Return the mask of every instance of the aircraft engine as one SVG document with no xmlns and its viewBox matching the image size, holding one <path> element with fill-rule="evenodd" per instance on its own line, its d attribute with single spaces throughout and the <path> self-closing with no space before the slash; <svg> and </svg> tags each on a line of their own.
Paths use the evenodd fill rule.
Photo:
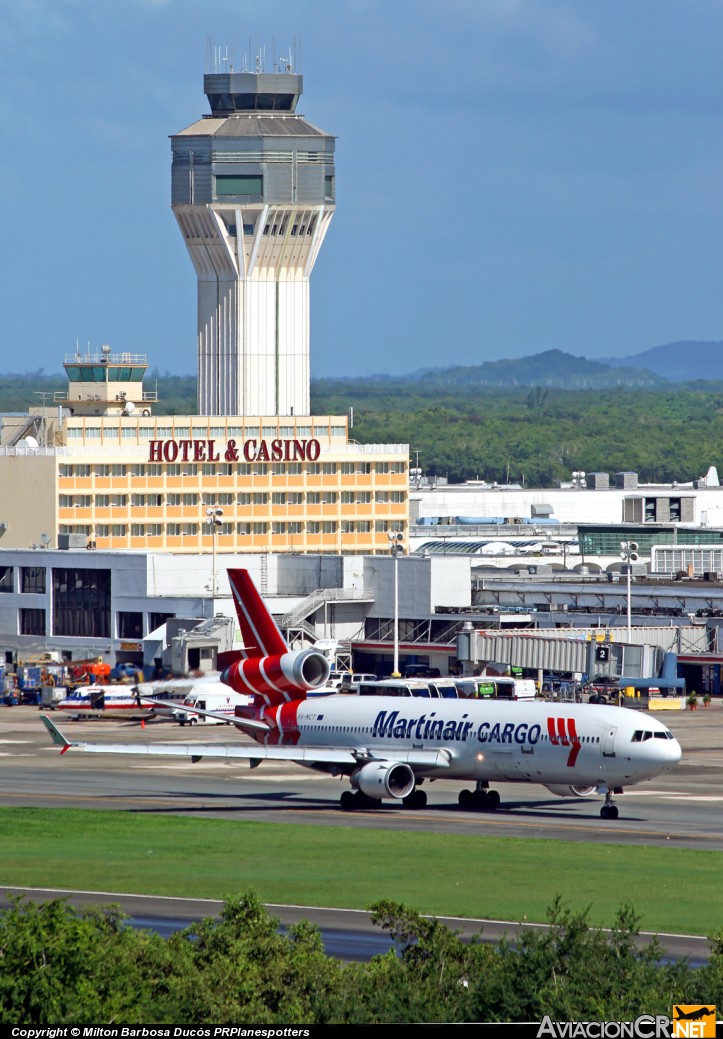
<svg viewBox="0 0 723 1039">
<path fill-rule="evenodd" d="M 387 797 L 402 799 L 412 792 L 415 785 L 415 776 L 409 765 L 397 762 L 374 762 L 368 763 L 351 776 L 351 783 L 353 787 L 369 797 L 376 799 Z"/>
<path fill-rule="evenodd" d="M 561 785 L 547 785 L 547 789 L 552 793 L 560 797 L 588 797 L 597 793 L 597 786 L 580 787 Z"/>
<path fill-rule="evenodd" d="M 222 675 L 222 681 L 237 691 L 245 693 L 254 692 L 261 694 L 282 692 L 294 694 L 322 687 L 327 683 L 330 670 L 330 664 L 326 656 L 311 648 L 301 651 L 287 652 L 279 655 L 242 659 L 231 665 Z"/>
</svg>

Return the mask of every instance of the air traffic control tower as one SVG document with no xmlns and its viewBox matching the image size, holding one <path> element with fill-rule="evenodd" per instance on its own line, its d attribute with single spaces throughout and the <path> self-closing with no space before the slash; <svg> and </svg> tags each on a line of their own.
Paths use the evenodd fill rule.
<svg viewBox="0 0 723 1039">
<path fill-rule="evenodd" d="M 287 68 L 280 72 L 226 72 L 204 75 L 204 88 L 212 112 L 172 137 L 172 207 L 198 277 L 198 406 L 200 415 L 309 415 L 310 360 L 309 278 L 335 208 L 334 138 L 295 113 L 303 78 Z"/>
</svg>

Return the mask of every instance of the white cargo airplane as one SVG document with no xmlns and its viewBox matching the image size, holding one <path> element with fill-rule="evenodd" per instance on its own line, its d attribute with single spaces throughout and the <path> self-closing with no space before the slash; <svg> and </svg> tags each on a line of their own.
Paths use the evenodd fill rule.
<svg viewBox="0 0 723 1039">
<path fill-rule="evenodd" d="M 237 707 L 233 724 L 256 744 L 211 745 L 204 743 L 97 744 L 68 741 L 47 716 L 42 719 L 62 754 L 70 749 L 91 752 L 182 756 L 195 761 L 205 757 L 248 760 L 253 767 L 264 760 L 293 762 L 327 774 L 349 776 L 354 792 L 346 789 L 340 798 L 343 810 L 379 805 L 383 799 L 392 799 L 414 809 L 427 804 L 422 782 L 440 778 L 474 782 L 475 788 L 461 790 L 458 803 L 469 810 L 493 811 L 501 804 L 498 792 L 489 788 L 491 782 L 536 783 L 563 797 L 605 794 L 600 817 L 615 820 L 619 814 L 612 795 L 631 785 L 672 770 L 681 758 L 681 747 L 665 725 L 647 715 L 629 709 L 609 706 L 477 700 L 335 695 L 318 698 L 306 695 L 326 685 L 329 661 L 314 649 L 291 652 L 246 571 L 232 569 L 229 574 L 247 654 L 223 673 L 222 679 L 235 690 L 253 694 L 250 705 Z"/>
</svg>

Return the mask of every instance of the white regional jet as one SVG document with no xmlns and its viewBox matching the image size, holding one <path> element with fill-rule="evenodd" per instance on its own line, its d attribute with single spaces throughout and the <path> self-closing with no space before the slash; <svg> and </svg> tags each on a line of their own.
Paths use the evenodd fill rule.
<svg viewBox="0 0 723 1039">
<path fill-rule="evenodd" d="M 42 718 L 55 743 L 63 748 L 88 752 L 173 755 L 195 760 L 205 757 L 248 760 L 253 766 L 265 761 L 289 761 L 327 774 L 349 776 L 353 790 L 344 790 L 340 806 L 345 810 L 379 805 L 383 799 L 396 800 L 413 809 L 427 804 L 422 782 L 440 778 L 472 782 L 475 788 L 461 790 L 459 804 L 465 809 L 491 811 L 500 806 L 499 793 L 489 787 L 494 782 L 540 783 L 560 797 L 605 795 L 601 818 L 616 819 L 619 813 L 612 796 L 629 786 L 673 769 L 681 757 L 681 747 L 665 725 L 646 714 L 614 706 L 458 699 L 424 699 L 377 696 L 306 696 L 327 683 L 329 661 L 314 649 L 291 652 L 245 569 L 228 571 L 244 640 L 246 657 L 230 666 L 221 678 L 233 689 L 252 694 L 250 705 L 237 707 L 233 724 L 255 743 L 216 745 L 201 743 L 94 744 L 68 741 L 47 716 Z"/>
</svg>

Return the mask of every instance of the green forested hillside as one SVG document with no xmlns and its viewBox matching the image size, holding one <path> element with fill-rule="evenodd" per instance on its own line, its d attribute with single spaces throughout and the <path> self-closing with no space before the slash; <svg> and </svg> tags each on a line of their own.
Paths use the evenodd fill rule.
<svg viewBox="0 0 723 1039">
<path fill-rule="evenodd" d="M 568 479 L 572 470 L 616 472 L 627 469 L 638 472 L 642 481 L 686 481 L 705 474 L 710 465 L 723 465 L 723 385 L 716 383 L 689 383 L 679 388 L 567 390 L 538 387 L 507 388 L 484 386 L 449 387 L 392 379 L 377 381 L 325 379 L 312 382 L 312 411 L 317 414 L 344 414 L 354 407 L 352 438 L 360 442 L 408 443 L 425 471 L 457 481 L 478 477 L 495 482 L 517 481 L 547 487 L 558 479 Z M 0 411 L 22 411 L 41 402 L 37 391 L 58 390 L 66 385 L 64 376 L 33 375 L 5 376 L 0 382 Z M 196 412 L 196 379 L 191 376 L 165 376 L 155 373 L 146 379 L 147 388 L 157 387 L 160 399 L 155 413 L 187 414 Z"/>
<path fill-rule="evenodd" d="M 710 465 L 719 464 L 723 430 L 723 386 L 712 384 L 657 391 L 626 390 L 566 391 L 537 388 L 510 389 L 477 387 L 451 392 L 440 387 L 346 384 L 325 381 L 313 385 L 312 403 L 315 413 L 342 413 L 354 406 L 354 427 L 351 435 L 360 442 L 406 442 L 419 456 L 419 465 L 429 473 L 446 476 L 453 482 L 477 477 L 500 482 L 511 480 L 547 487 L 556 479 L 569 479 L 572 470 L 616 472 L 627 469 L 638 472 L 642 481 L 685 481 L 705 474 Z"/>
</svg>

